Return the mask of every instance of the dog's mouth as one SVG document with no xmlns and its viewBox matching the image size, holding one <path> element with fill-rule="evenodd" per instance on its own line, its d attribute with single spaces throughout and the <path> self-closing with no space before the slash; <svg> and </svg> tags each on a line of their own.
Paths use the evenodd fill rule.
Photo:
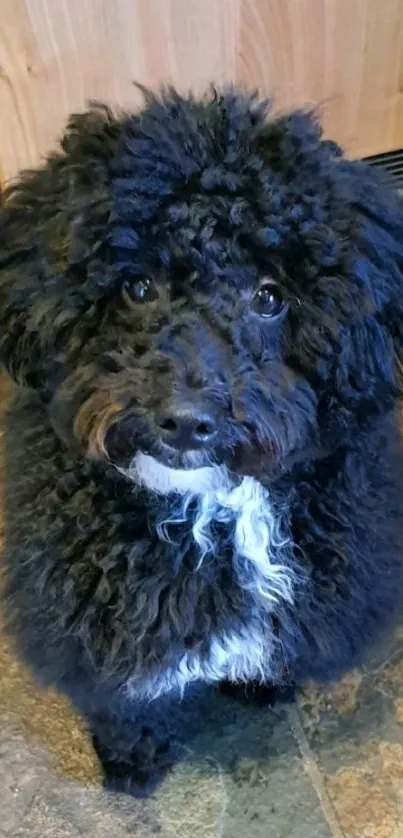
<svg viewBox="0 0 403 838">
<path fill-rule="evenodd" d="M 127 468 L 121 470 L 138 485 L 158 494 L 204 494 L 226 488 L 230 485 L 234 485 L 245 477 L 253 477 L 258 480 L 263 467 L 267 468 L 267 462 L 263 457 L 262 452 L 253 454 L 250 450 L 236 452 L 228 461 L 208 458 L 205 453 L 193 451 L 180 454 L 169 451 L 159 451 L 155 454 L 147 450 L 141 450 L 135 454 Z"/>
<path fill-rule="evenodd" d="M 171 474 L 170 482 L 182 486 L 188 485 L 193 477 L 203 485 L 207 470 L 224 469 L 236 477 L 253 477 L 258 480 L 263 473 L 268 474 L 275 468 L 276 460 L 274 447 L 240 443 L 227 447 L 223 444 L 208 448 L 181 450 L 166 444 L 160 439 L 152 438 L 146 426 L 144 435 L 139 420 L 133 425 L 132 417 L 128 416 L 124 420 L 112 425 L 107 432 L 105 445 L 110 462 L 114 463 L 122 472 L 133 473 L 133 465 L 136 461 L 136 457 L 140 455 L 148 459 L 143 461 L 149 466 L 153 465 L 153 475 L 149 480 L 157 479 L 155 469 L 159 466 L 161 479 L 163 474 Z M 143 483 L 147 482 L 145 474 L 141 476 Z"/>
<path fill-rule="evenodd" d="M 177 452 L 163 445 L 159 445 L 154 448 L 141 448 L 142 453 L 150 456 L 163 467 L 180 472 L 194 472 L 209 468 L 225 468 L 234 475 L 258 477 L 263 467 L 267 470 L 274 466 L 274 452 L 242 446 L 238 446 L 230 451 L 223 449 L 214 452 L 198 451 Z"/>
<path fill-rule="evenodd" d="M 174 470 L 196 470 L 207 467 L 214 466 L 220 466 L 223 462 L 223 452 L 217 452 L 213 453 L 205 450 L 197 450 L 179 451 L 160 443 L 151 451 L 145 452 L 153 455 L 161 464 Z"/>
<path fill-rule="evenodd" d="M 110 461 L 117 465 L 120 471 L 127 474 L 130 478 L 150 489 L 162 493 L 173 490 L 181 493 L 188 491 L 197 493 L 206 491 L 211 485 L 216 483 L 216 477 L 219 473 L 221 478 L 224 473 L 231 475 L 231 480 L 246 477 L 260 478 L 263 472 L 270 472 L 274 466 L 274 450 L 264 451 L 259 447 L 240 445 L 226 450 L 224 446 L 211 450 L 206 449 L 181 451 L 169 446 L 159 440 L 141 439 L 121 433 L 121 428 L 113 427 L 108 437 L 108 453 Z"/>
<path fill-rule="evenodd" d="M 208 465 L 183 468 L 169 466 L 149 454 L 138 452 L 134 457 L 129 466 L 123 473 L 139 485 L 158 494 L 204 494 L 217 490 L 230 482 L 229 471 L 222 465 Z"/>
</svg>

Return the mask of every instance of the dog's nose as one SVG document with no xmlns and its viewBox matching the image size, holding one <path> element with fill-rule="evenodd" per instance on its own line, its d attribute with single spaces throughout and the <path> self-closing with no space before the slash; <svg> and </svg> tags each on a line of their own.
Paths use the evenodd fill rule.
<svg viewBox="0 0 403 838">
<path fill-rule="evenodd" d="M 199 405 L 179 404 L 172 403 L 167 410 L 161 412 L 157 415 L 156 420 L 163 442 L 180 450 L 194 450 L 209 446 L 215 441 L 218 433 L 217 420 L 212 410 L 204 408 Z"/>
</svg>

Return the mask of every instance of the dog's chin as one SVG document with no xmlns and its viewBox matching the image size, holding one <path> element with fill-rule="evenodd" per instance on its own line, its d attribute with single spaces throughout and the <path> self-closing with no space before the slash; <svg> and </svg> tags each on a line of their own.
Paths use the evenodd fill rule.
<svg viewBox="0 0 403 838">
<path fill-rule="evenodd" d="M 150 455 L 139 451 L 125 470 L 126 476 L 149 491 L 164 495 L 172 493 L 179 494 L 205 494 L 219 489 L 230 482 L 229 473 L 225 466 L 219 465 L 196 465 L 197 457 L 193 458 L 193 468 L 191 464 L 191 456 L 187 456 L 188 467 L 173 467 Z"/>
<path fill-rule="evenodd" d="M 162 495 L 173 493 L 182 495 L 189 494 L 198 495 L 217 491 L 230 485 L 235 485 L 245 477 L 251 477 L 260 481 L 263 470 L 267 474 L 273 467 L 273 457 L 260 451 L 244 450 L 232 453 L 228 460 L 223 457 L 213 459 L 202 451 L 177 452 L 160 445 L 157 450 L 140 450 L 119 470 L 133 482 L 149 491 Z"/>
</svg>

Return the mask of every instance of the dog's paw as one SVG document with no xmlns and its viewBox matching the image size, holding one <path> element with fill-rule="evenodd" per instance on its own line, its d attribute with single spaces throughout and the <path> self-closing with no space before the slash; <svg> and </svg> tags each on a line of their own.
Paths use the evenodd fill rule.
<svg viewBox="0 0 403 838">
<path fill-rule="evenodd" d="M 174 750 L 169 740 L 157 740 L 150 728 L 143 727 L 140 737 L 131 751 L 118 756 L 101 743 L 97 737 L 93 735 L 93 745 L 103 768 L 105 789 L 114 792 L 126 793 L 135 797 L 147 797 L 155 790 L 175 761 Z"/>
<path fill-rule="evenodd" d="M 266 706 L 273 707 L 278 703 L 291 703 L 295 700 L 296 688 L 294 685 L 278 686 L 251 681 L 246 683 L 237 683 L 225 680 L 219 683 L 220 692 L 225 696 L 241 702 L 242 703 L 262 707 Z"/>
</svg>

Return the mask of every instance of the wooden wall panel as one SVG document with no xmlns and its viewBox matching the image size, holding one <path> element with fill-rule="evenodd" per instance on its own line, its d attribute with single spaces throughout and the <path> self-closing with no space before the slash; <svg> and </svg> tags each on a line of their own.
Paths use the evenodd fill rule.
<svg viewBox="0 0 403 838">
<path fill-rule="evenodd" d="M 34 165 L 53 144 L 69 112 L 83 108 L 90 97 L 135 108 L 140 98 L 130 82 L 134 79 L 153 86 L 170 81 L 183 90 L 191 88 L 201 91 L 210 81 L 239 83 L 274 95 L 279 109 L 308 104 L 320 104 L 326 132 L 342 142 L 353 155 L 376 153 L 403 145 L 403 0 L 2 0 L 0 27 L 0 164 L 4 178 L 12 176 L 20 167 Z"/>
</svg>

